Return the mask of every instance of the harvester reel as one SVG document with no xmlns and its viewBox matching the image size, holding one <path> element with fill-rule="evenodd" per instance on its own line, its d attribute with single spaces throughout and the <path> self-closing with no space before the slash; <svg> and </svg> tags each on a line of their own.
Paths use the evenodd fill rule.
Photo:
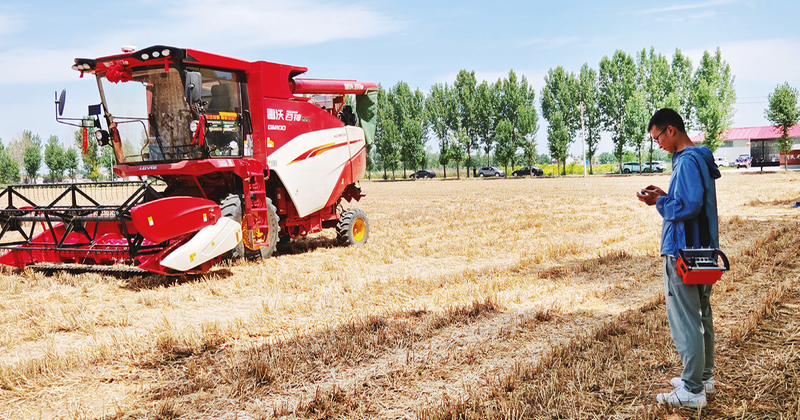
<svg viewBox="0 0 800 420">
<path fill-rule="evenodd" d="M 278 219 L 276 209 L 269 198 L 267 198 L 267 203 L 269 223 L 269 231 L 265 233 L 268 237 L 269 245 L 254 249 L 248 244 L 247 235 L 245 232 L 245 226 L 242 226 L 243 238 L 230 253 L 229 257 L 233 260 L 244 258 L 250 259 L 265 258 L 269 258 L 276 248 L 278 241 Z M 243 221 L 243 210 L 244 206 L 241 196 L 236 194 L 230 194 L 221 202 L 222 217 L 228 217 L 241 224 Z M 256 234 L 261 234 L 259 230 Z"/>
<path fill-rule="evenodd" d="M 348 209 L 342 213 L 336 228 L 337 234 L 337 238 L 340 244 L 348 246 L 353 245 L 362 245 L 367 242 L 369 235 L 369 224 L 367 216 L 363 210 L 357 209 Z"/>
</svg>

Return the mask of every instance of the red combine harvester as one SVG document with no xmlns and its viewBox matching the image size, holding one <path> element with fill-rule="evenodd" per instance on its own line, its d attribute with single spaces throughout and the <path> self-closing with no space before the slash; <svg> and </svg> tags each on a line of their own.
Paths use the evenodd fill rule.
<svg viewBox="0 0 800 420">
<path fill-rule="evenodd" d="M 366 168 L 366 146 L 375 132 L 376 83 L 345 80 L 298 79 L 306 68 L 259 61 L 251 62 L 194 50 L 155 45 L 146 49 L 123 48 L 123 54 L 93 59 L 76 59 L 73 69 L 96 77 L 101 104 L 89 106 L 89 118 L 62 118 L 66 93 L 56 96 L 56 120 L 81 128 L 85 152 L 92 133 L 100 146 L 111 147 L 117 163 L 112 170 L 122 178 L 138 177 L 147 181 L 36 186 L 12 185 L 0 193 L 0 200 L 7 200 L 7 208 L 1 210 L 0 263 L 17 267 L 92 267 L 125 264 L 134 270 L 173 275 L 204 272 L 215 263 L 228 258 L 269 258 L 278 243 L 335 227 L 340 243 L 354 245 L 366 243 L 370 231 L 364 211 L 344 208 L 344 203 L 364 197 L 359 185 Z M 101 204 L 88 194 L 127 190 L 133 190 L 133 194 L 112 204 Z M 44 189 L 51 193 L 44 204 L 34 202 Z M 355 110 L 345 103 L 345 95 L 355 95 Z"/>
</svg>

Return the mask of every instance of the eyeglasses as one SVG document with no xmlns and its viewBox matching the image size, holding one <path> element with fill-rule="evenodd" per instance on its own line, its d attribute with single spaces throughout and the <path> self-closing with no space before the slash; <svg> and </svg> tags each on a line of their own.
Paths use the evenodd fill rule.
<svg viewBox="0 0 800 420">
<path fill-rule="evenodd" d="M 653 140 L 657 142 L 658 142 L 659 137 L 664 134 L 664 133 L 667 129 L 669 126 L 669 125 L 663 130 L 662 130 L 660 134 L 656 136 Z"/>
</svg>

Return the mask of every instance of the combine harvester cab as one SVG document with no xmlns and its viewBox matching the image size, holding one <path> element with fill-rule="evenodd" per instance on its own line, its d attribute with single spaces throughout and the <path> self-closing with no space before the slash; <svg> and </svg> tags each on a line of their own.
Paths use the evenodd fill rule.
<svg viewBox="0 0 800 420">
<path fill-rule="evenodd" d="M 88 118 L 62 118 L 66 97 L 64 90 L 56 99 L 56 120 L 79 128 L 85 154 L 90 141 L 112 149 L 116 162 L 114 173 L 124 179 L 137 178 L 147 181 L 9 186 L 0 196 L 7 208 L 0 210 L 0 263 L 17 267 L 35 267 L 96 269 L 101 266 L 174 275 L 203 272 L 222 259 L 270 257 L 279 242 L 334 228 L 342 245 L 365 244 L 369 234 L 368 218 L 362 210 L 345 208 L 345 202 L 363 198 L 359 183 L 366 171 L 366 147 L 374 133 L 378 85 L 368 82 L 296 78 L 308 69 L 262 61 L 250 62 L 200 51 L 155 45 L 145 49 L 123 48 L 123 54 L 93 59 L 76 59 L 73 69 L 96 78 L 100 104 L 89 106 Z M 355 108 L 345 104 L 345 95 L 355 95 Z"/>
</svg>

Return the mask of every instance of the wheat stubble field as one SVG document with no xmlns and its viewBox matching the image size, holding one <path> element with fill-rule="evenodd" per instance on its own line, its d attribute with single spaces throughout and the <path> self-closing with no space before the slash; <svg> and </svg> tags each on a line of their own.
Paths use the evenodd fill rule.
<svg viewBox="0 0 800 420">
<path fill-rule="evenodd" d="M 668 175 L 620 177 L 393 182 L 362 182 L 368 196 L 358 205 L 371 217 L 370 243 L 360 248 L 337 248 L 331 233 L 290 243 L 268 260 L 220 266 L 207 275 L 181 278 L 147 277 L 122 278 L 97 274 L 53 274 L 4 269 L 0 284 L 0 419 L 129 419 L 408 418 L 429 419 L 490 418 L 695 418 L 701 415 L 658 408 L 653 395 L 669 388 L 667 380 L 681 371 L 665 320 L 659 250 L 660 216 L 634 198 L 635 191 L 651 183 L 667 188 Z M 717 329 L 717 392 L 702 418 L 795 418 L 800 416 L 800 321 L 799 210 L 790 206 L 800 198 L 800 174 L 725 174 L 718 182 L 721 242 L 734 267 L 715 288 L 713 299 Z"/>
</svg>

